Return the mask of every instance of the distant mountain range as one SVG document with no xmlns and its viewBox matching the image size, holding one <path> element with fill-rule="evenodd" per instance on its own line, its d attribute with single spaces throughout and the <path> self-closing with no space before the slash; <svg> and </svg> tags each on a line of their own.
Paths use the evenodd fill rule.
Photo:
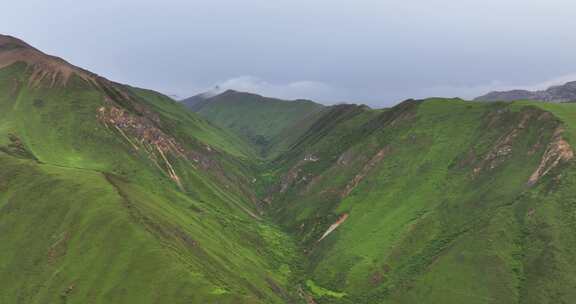
<svg viewBox="0 0 576 304">
<path fill-rule="evenodd" d="M 503 101 L 526 100 L 530 100 L 550 102 L 572 102 L 576 101 L 576 80 L 563 85 L 553 86 L 545 90 L 536 91 L 520 90 L 500 91 L 496 91 L 474 98 L 478 101 Z"/>
</svg>

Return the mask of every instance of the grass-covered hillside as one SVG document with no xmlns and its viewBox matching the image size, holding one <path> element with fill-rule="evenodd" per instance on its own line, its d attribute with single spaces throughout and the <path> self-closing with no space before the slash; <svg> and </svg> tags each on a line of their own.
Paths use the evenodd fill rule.
<svg viewBox="0 0 576 304">
<path fill-rule="evenodd" d="M 531 102 L 481 103 L 452 99 L 409 100 L 389 109 L 375 110 L 359 105 L 322 106 L 306 101 L 285 102 L 234 92 L 195 102 L 199 115 L 160 93 L 115 83 L 45 54 L 15 38 L 0 35 L 0 299 L 0 303 L 104 303 L 301 303 L 312 304 L 335 303 L 448 303 L 576 303 L 576 179 L 573 145 L 576 141 L 576 105 Z"/>
<path fill-rule="evenodd" d="M 576 109 L 573 104 L 505 103 L 477 103 L 446 99 L 431 99 L 420 101 L 408 101 L 388 110 L 377 112 L 352 106 L 334 108 L 294 145 L 291 153 L 286 153 L 270 164 L 267 174 L 277 181 L 264 196 L 275 219 L 300 240 L 306 256 L 306 287 L 319 303 L 571 303 L 575 301 L 576 269 L 574 265 L 575 241 L 576 183 L 572 147 Z"/>
<path fill-rule="evenodd" d="M 252 145 L 261 156 L 268 156 L 275 151 L 275 142 L 279 141 L 278 136 L 284 131 L 298 128 L 309 118 L 322 110 L 324 106 L 307 100 L 298 100 L 290 101 L 265 97 L 254 94 L 229 90 L 215 96 L 205 95 L 195 96 L 181 102 L 188 107 L 217 126 L 227 129 Z"/>
<path fill-rule="evenodd" d="M 284 303 L 298 296 L 291 286 L 298 269 L 293 267 L 296 253 L 292 240 L 261 217 L 251 187 L 254 172 L 250 162 L 251 150 L 234 137 L 204 121 L 178 103 L 158 93 L 122 86 L 72 66 L 60 59 L 48 56 L 14 38 L 0 35 L 0 232 L 0 303 Z"/>
</svg>

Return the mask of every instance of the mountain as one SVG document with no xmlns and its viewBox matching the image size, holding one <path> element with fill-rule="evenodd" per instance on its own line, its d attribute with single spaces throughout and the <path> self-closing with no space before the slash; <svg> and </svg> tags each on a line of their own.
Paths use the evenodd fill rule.
<svg viewBox="0 0 576 304">
<path fill-rule="evenodd" d="M 262 155 L 273 154 L 274 148 L 273 143 L 284 130 L 294 128 L 299 122 L 323 110 L 324 106 L 308 100 L 295 100 L 291 101 L 265 97 L 255 94 L 228 90 L 216 95 L 207 93 L 194 96 L 182 101 L 186 106 L 215 125 L 233 132 L 257 148 L 258 153 Z"/>
<path fill-rule="evenodd" d="M 341 105 L 328 107 L 310 119 L 305 131 L 298 134 L 285 151 L 267 162 L 260 176 L 262 203 L 272 219 L 297 239 L 306 257 L 304 286 L 317 303 L 570 303 L 576 296 L 571 292 L 572 278 L 576 278 L 576 268 L 571 267 L 576 246 L 570 237 L 575 228 L 570 214 L 576 210 L 571 198 L 576 184 L 573 147 L 576 109 L 570 104 L 547 104 L 535 102 L 491 103 L 473 103 L 455 99 L 407 100 L 391 109 L 373 110 L 359 105 Z"/>
<path fill-rule="evenodd" d="M 273 219 L 299 240 L 307 256 L 305 284 L 320 303 L 570 303 L 576 299 L 576 295 L 571 291 L 576 273 L 573 263 L 576 244 L 572 236 L 576 228 L 573 218 L 576 181 L 573 150 L 576 110 L 571 104 L 513 103 L 471 103 L 456 99 L 429 99 L 407 101 L 391 109 L 379 112 L 351 105 L 332 107 L 285 153 L 270 163 L 266 174 L 276 181 L 264 197 Z"/>
<path fill-rule="evenodd" d="M 182 103 L 191 110 L 195 112 L 196 112 L 204 106 L 206 102 L 209 102 L 210 98 L 215 96 L 218 94 L 214 94 L 210 92 L 206 92 L 204 93 L 198 94 L 180 101 Z"/>
<path fill-rule="evenodd" d="M 504 91 L 499 91 L 491 92 L 485 95 L 476 98 L 477 101 L 503 101 L 526 100 L 530 100 L 552 102 L 571 102 L 576 101 L 576 81 L 572 82 L 569 82 L 563 85 L 553 86 L 545 90 L 537 91 L 518 90 Z"/>
<path fill-rule="evenodd" d="M 249 162 L 250 150 L 233 136 L 213 126 L 162 94 L 119 84 L 76 67 L 58 58 L 49 56 L 13 37 L 0 36 L 0 191 L 0 285 L 0 303 L 284 303 L 295 297 L 295 291 L 286 287 L 297 271 L 290 261 L 296 256 L 292 239 L 261 217 L 251 188 L 254 172 Z"/>
<path fill-rule="evenodd" d="M 0 35 L 0 255 L 0 303 L 394 303 L 575 303 L 576 261 L 576 171 L 573 146 L 576 141 L 576 108 L 574 104 L 519 101 L 504 103 L 482 103 L 451 99 L 407 100 L 391 108 L 378 110 L 359 105 L 309 106 L 302 110 L 298 102 L 270 101 L 232 91 L 200 107 L 199 115 L 161 93 L 116 83 L 48 55 L 15 38 Z M 252 134 L 268 136 L 270 151 L 262 157 L 262 144 L 240 135 L 237 124 L 226 124 L 218 112 L 251 128 Z M 285 115 L 271 133 L 255 119 L 263 114 L 270 123 L 276 115 Z M 214 106 L 207 116 L 200 111 L 214 102 L 224 106 Z M 252 107 L 237 107 L 233 99 Z"/>
</svg>

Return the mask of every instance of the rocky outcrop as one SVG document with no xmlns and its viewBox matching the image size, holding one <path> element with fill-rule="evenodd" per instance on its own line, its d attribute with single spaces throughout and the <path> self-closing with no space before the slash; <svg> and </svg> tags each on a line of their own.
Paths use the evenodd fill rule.
<svg viewBox="0 0 576 304">
<path fill-rule="evenodd" d="M 461 160 L 461 165 L 468 163 L 474 163 L 473 172 L 473 176 L 477 176 L 482 172 L 494 170 L 502 165 L 511 157 L 514 150 L 513 148 L 518 138 L 525 134 L 527 129 L 531 123 L 538 121 L 543 123 L 544 120 L 549 120 L 553 118 L 550 113 L 538 110 L 530 109 L 518 113 L 519 117 L 514 118 L 510 112 L 500 110 L 494 111 L 486 117 L 487 121 L 486 128 L 489 129 L 498 128 L 498 124 L 506 123 L 506 121 L 511 119 L 517 119 L 516 123 L 506 126 L 507 130 L 498 138 L 490 149 L 483 155 L 476 157 L 474 148 L 469 151 L 465 158 Z M 532 149 L 538 149 L 539 141 Z"/>
<path fill-rule="evenodd" d="M 570 82 L 563 85 L 555 86 L 549 88 L 545 90 L 537 91 L 520 90 L 502 91 L 494 91 L 474 99 L 477 101 L 503 101 L 526 100 L 532 100 L 550 102 L 572 102 L 576 101 L 576 81 Z"/>
<path fill-rule="evenodd" d="M 473 174 L 477 175 L 485 170 L 492 170 L 498 167 L 503 163 L 511 156 L 512 152 L 512 146 L 514 141 L 518 136 L 520 132 L 520 129 L 514 128 L 498 140 L 494 147 L 484 156 L 482 160 L 473 170 Z"/>
<path fill-rule="evenodd" d="M 552 140 L 548 146 L 542 157 L 539 165 L 530 177 L 528 181 L 528 185 L 534 185 L 544 176 L 557 166 L 574 158 L 574 152 L 571 146 L 563 137 L 564 129 L 559 126 L 554 133 Z"/>
<path fill-rule="evenodd" d="M 303 159 L 297 162 L 282 178 L 280 184 L 279 193 L 284 193 L 293 185 L 297 182 L 300 181 L 304 182 L 308 181 L 311 176 L 301 176 L 302 167 L 307 163 L 312 162 L 316 162 L 320 160 L 316 155 L 312 154 L 306 154 Z"/>
<path fill-rule="evenodd" d="M 319 242 L 321 241 L 334 231 L 342 224 L 348 219 L 349 215 L 348 213 L 345 213 L 341 215 L 335 223 L 331 225 L 317 242 Z"/>
<path fill-rule="evenodd" d="M 185 157 L 184 149 L 176 140 L 159 129 L 152 120 L 145 116 L 138 116 L 126 110 L 113 105 L 103 106 L 98 109 L 97 117 L 107 128 L 116 130 L 136 151 L 144 151 L 156 166 L 167 173 L 169 177 L 181 187 L 181 181 L 174 168 L 168 158 L 169 154 L 178 157 Z"/>
</svg>

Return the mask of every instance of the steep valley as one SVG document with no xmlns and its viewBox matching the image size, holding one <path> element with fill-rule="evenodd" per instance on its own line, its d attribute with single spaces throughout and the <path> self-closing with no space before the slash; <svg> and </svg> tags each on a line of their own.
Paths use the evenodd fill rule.
<svg viewBox="0 0 576 304">
<path fill-rule="evenodd" d="M 196 113 L 161 93 L 116 83 L 48 55 L 15 38 L 0 35 L 0 245 L 0 303 L 470 303 L 573 303 L 576 299 L 576 173 L 573 147 L 576 140 L 576 104 L 545 103 L 521 101 L 484 103 L 450 99 L 407 100 L 389 109 L 374 109 L 359 105 L 324 106 L 307 101 L 285 101 L 236 92 L 225 93 Z M 260 124 L 255 117 L 269 118 Z"/>
</svg>

